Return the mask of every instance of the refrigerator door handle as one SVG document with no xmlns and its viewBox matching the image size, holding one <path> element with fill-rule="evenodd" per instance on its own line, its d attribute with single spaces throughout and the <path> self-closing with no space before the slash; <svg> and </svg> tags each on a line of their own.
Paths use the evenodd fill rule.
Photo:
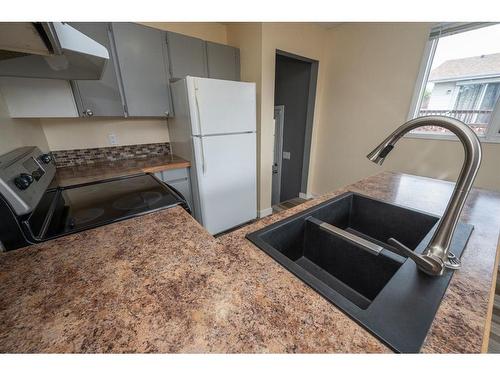
<svg viewBox="0 0 500 375">
<path fill-rule="evenodd" d="M 197 118 L 199 132 L 200 142 L 201 153 L 202 165 L 202 171 L 204 175 L 206 172 L 206 162 L 203 143 L 203 136 L 202 132 L 201 119 L 199 105 L 197 93 L 198 92 L 198 88 L 196 85 L 196 80 L 195 82 L 194 93 Z"/>
<path fill-rule="evenodd" d="M 206 169 L 207 171 L 206 164 L 207 164 L 206 161 L 204 147 L 203 143 L 204 137 L 202 136 L 193 136 L 200 139 L 200 150 L 202 165 L 202 171 L 205 176 L 206 173 Z"/>
</svg>

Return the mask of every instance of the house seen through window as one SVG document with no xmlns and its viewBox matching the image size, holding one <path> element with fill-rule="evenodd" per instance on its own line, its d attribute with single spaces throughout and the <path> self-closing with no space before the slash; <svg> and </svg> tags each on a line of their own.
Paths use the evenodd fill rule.
<svg viewBox="0 0 500 375">
<path fill-rule="evenodd" d="M 471 28 L 463 27 L 464 31 L 446 32 L 446 28 L 432 32 L 429 44 L 429 57 L 425 63 L 426 72 L 421 83 L 420 98 L 416 103 L 417 107 L 413 109 L 413 117 L 432 115 L 439 115 L 452 117 L 460 120 L 467 124 L 481 137 L 499 137 L 500 116 L 495 115 L 496 111 L 500 111 L 499 105 L 500 91 L 500 24 Z M 446 130 L 431 125 L 414 130 L 414 133 L 445 136 L 451 134 Z"/>
</svg>

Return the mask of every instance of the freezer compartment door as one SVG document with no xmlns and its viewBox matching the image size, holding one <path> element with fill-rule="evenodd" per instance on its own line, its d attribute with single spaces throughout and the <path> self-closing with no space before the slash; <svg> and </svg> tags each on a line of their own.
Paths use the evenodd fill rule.
<svg viewBox="0 0 500 375">
<path fill-rule="evenodd" d="M 196 170 L 200 201 L 202 225 L 212 234 L 216 234 L 256 218 L 257 214 L 256 167 L 256 133 L 251 133 L 219 136 L 199 137 L 193 137 L 197 169 Z"/>
<path fill-rule="evenodd" d="M 256 130 L 256 92 L 254 83 L 241 82 L 202 78 L 188 77 L 187 82 L 191 105 L 191 113 L 193 129 L 193 135 L 206 135 L 251 132 Z"/>
</svg>

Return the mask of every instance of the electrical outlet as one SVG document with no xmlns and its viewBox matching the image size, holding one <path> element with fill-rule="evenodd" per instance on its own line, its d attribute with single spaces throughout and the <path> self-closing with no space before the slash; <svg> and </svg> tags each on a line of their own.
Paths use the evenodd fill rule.
<svg viewBox="0 0 500 375">
<path fill-rule="evenodd" d="M 108 141 L 111 146 L 115 146 L 119 144 L 118 139 L 118 138 L 115 133 L 111 133 L 109 134 L 108 135 Z"/>
</svg>

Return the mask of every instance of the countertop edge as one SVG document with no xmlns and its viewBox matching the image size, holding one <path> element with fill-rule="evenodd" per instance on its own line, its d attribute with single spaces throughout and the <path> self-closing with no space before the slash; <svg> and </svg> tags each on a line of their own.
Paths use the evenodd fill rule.
<svg viewBox="0 0 500 375">
<path fill-rule="evenodd" d="M 188 168 L 192 165 L 188 161 L 180 162 L 180 161 L 178 162 L 162 165 L 151 167 L 147 167 L 140 169 L 145 173 L 155 173 L 167 170 L 186 168 Z"/>
<path fill-rule="evenodd" d="M 495 260 L 494 265 L 492 281 L 490 289 L 487 312 L 485 320 L 485 326 L 483 334 L 483 339 L 481 349 L 481 353 L 488 353 L 489 343 L 489 339 L 491 331 L 491 326 L 495 295 L 497 279 L 498 277 L 498 270 L 500 258 L 500 235 L 497 244 L 497 248 Z"/>
<path fill-rule="evenodd" d="M 128 176 L 144 173 L 150 173 L 154 174 L 159 172 L 177 169 L 190 168 L 192 163 L 175 155 L 170 155 L 171 160 L 158 160 L 158 157 L 139 159 L 129 159 L 112 162 L 84 165 L 85 166 L 64 167 L 58 168 L 56 175 L 56 179 L 58 186 L 65 187 L 83 183 L 87 183 Z M 129 163 L 132 165 L 122 165 L 119 163 Z M 147 164 L 151 160 L 150 165 Z"/>
</svg>

